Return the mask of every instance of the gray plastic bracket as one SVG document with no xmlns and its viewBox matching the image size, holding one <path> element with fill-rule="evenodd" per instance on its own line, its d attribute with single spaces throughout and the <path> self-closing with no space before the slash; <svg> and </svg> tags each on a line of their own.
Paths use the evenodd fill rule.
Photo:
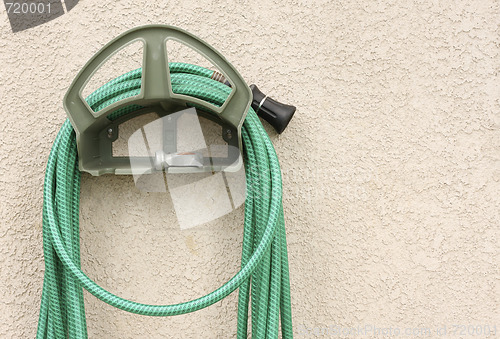
<svg viewBox="0 0 500 339">
<path fill-rule="evenodd" d="M 163 114 L 169 114 L 186 107 L 186 104 L 196 104 L 214 113 L 217 122 L 237 135 L 237 146 L 241 151 L 241 128 L 247 112 L 252 101 L 252 92 L 240 74 L 219 52 L 199 38 L 181 29 L 166 25 L 147 25 L 132 29 L 112 40 L 90 59 L 78 74 L 70 86 L 63 100 L 64 107 L 76 133 L 80 170 L 98 176 L 106 173 L 123 174 L 132 174 L 129 157 L 113 157 L 111 144 L 116 135 L 110 138 L 107 131 L 111 128 L 117 132 L 117 122 L 108 120 L 107 116 L 118 109 L 130 105 L 135 104 L 145 107 L 161 107 Z M 173 93 L 171 86 L 166 43 L 170 39 L 175 40 L 192 48 L 214 64 L 232 84 L 232 91 L 223 105 L 219 107 L 194 97 Z M 124 47 L 136 41 L 142 41 L 144 48 L 142 83 L 141 92 L 137 95 L 116 102 L 95 113 L 82 96 L 82 91 L 91 77 L 107 60 Z M 143 114 L 152 110 L 139 110 Z"/>
</svg>

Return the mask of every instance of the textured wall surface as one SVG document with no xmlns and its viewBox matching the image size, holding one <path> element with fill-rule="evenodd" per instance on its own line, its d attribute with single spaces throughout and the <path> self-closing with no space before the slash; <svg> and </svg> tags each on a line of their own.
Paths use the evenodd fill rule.
<svg viewBox="0 0 500 339">
<path fill-rule="evenodd" d="M 500 4 L 495 0 L 371 1 L 218 1 L 112 1 L 82 0 L 72 11 L 44 25 L 12 34 L 5 11 L 0 11 L 0 207 L 0 338 L 31 338 L 36 332 L 44 269 L 41 233 L 42 189 L 44 170 L 51 145 L 65 117 L 61 101 L 72 79 L 88 59 L 111 38 L 136 25 L 161 22 L 178 26 L 199 36 L 222 52 L 249 83 L 256 83 L 271 96 L 299 107 L 288 129 L 279 137 L 266 125 L 280 158 L 284 179 L 284 202 L 290 259 L 294 326 L 297 337 L 334 336 L 333 326 L 348 327 L 437 328 L 447 326 L 450 338 L 453 325 L 496 325 L 500 334 L 500 272 L 499 268 L 500 184 Z M 82 176 L 81 233 L 83 269 L 92 278 L 114 293 L 142 302 L 173 303 L 199 296 L 221 285 L 237 271 L 242 240 L 241 209 L 210 225 L 182 231 L 176 226 L 172 204 L 155 195 L 135 192 L 130 178 Z M 216 305 L 197 313 L 169 318 L 146 318 L 110 308 L 84 292 L 90 338 L 233 338 L 236 326 L 236 293 Z"/>
</svg>

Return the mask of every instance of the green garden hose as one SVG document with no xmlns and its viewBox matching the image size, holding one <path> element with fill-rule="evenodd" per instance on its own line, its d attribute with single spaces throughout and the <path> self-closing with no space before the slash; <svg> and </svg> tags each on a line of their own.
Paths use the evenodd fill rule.
<svg viewBox="0 0 500 339">
<path fill-rule="evenodd" d="M 247 337 L 249 299 L 251 298 L 251 338 L 279 338 L 280 322 L 282 338 L 293 338 L 287 249 L 282 202 L 281 174 L 278 160 L 272 144 L 254 111 L 250 108 L 242 129 L 247 189 L 245 205 L 243 245 L 240 271 L 220 288 L 200 298 L 174 305 L 153 305 L 143 304 L 121 298 L 103 289 L 82 272 L 80 266 L 79 209 L 80 179 L 75 133 L 69 120 L 65 121 L 56 138 L 49 157 L 45 176 L 43 214 L 43 245 L 45 260 L 45 272 L 37 338 L 69 338 L 73 339 L 87 338 L 87 332 L 83 296 L 83 287 L 99 299 L 119 309 L 138 314 L 153 316 L 172 316 L 196 311 L 216 303 L 239 287 L 237 338 L 242 339 Z M 170 63 L 172 90 L 177 93 L 196 97 L 220 106 L 230 93 L 231 88 L 210 78 L 214 72 L 199 66 L 182 63 Z M 96 111 L 115 102 L 139 93 L 141 86 L 141 68 L 116 78 L 94 92 L 85 100 Z M 136 109 L 137 106 L 128 106 L 108 116 L 111 121 Z"/>
</svg>

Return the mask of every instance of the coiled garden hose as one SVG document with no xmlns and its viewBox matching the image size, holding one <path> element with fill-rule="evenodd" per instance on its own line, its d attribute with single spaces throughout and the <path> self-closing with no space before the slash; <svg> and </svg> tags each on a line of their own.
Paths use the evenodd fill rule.
<svg viewBox="0 0 500 339">
<path fill-rule="evenodd" d="M 251 328 L 252 338 L 278 338 L 281 323 L 282 339 L 293 338 L 287 248 L 282 203 L 281 175 L 278 160 L 272 144 L 254 111 L 250 108 L 242 129 L 246 175 L 247 194 L 245 204 L 243 245 L 240 271 L 220 288 L 200 298 L 174 305 L 148 305 L 124 299 L 109 292 L 98 285 L 82 272 L 80 267 L 79 208 L 80 180 L 75 133 L 69 120 L 65 121 L 55 140 L 48 161 L 44 183 L 43 226 L 43 245 L 45 260 L 45 274 L 37 334 L 37 338 L 69 338 L 73 339 L 87 338 L 87 333 L 82 286 L 99 299 L 119 309 L 138 314 L 153 316 L 172 316 L 196 311 L 218 302 L 239 287 L 237 339 L 247 338 L 248 308 L 251 303 Z M 201 67 L 183 63 L 169 63 L 172 86 L 174 93 L 190 95 L 218 105 L 222 105 L 232 88 L 210 78 L 214 71 Z M 95 112 L 112 103 L 139 93 L 141 85 L 141 68 L 116 78 L 94 92 L 86 100 Z M 108 116 L 111 121 L 138 108 L 129 106 Z"/>
</svg>

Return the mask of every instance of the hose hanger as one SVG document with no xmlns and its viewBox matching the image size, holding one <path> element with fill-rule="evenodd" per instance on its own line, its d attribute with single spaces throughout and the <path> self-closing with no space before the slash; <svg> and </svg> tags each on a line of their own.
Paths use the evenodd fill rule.
<svg viewBox="0 0 500 339">
<path fill-rule="evenodd" d="M 295 107 L 282 104 L 264 95 L 256 86 L 248 87 L 242 77 L 220 53 L 198 38 L 180 29 L 164 25 L 149 25 L 133 29 L 117 37 L 101 49 L 81 70 L 70 86 L 63 103 L 69 118 L 62 126 L 50 153 L 44 182 L 43 237 L 45 272 L 37 338 L 53 339 L 66 338 L 86 339 L 87 333 L 82 287 L 107 304 L 125 311 L 148 316 L 173 316 L 196 311 L 214 304 L 238 289 L 238 322 L 236 333 L 237 339 L 256 338 L 279 338 L 289 339 L 293 337 L 288 259 L 282 200 L 281 172 L 275 150 L 254 109 L 281 134 L 295 113 Z M 186 173 L 202 173 L 220 171 L 231 173 L 245 168 L 246 194 L 240 199 L 245 205 L 241 268 L 230 280 L 212 292 L 192 300 L 170 305 L 149 305 L 119 297 L 101 287 L 80 269 L 79 216 L 80 172 L 85 171 L 95 176 L 110 174 L 138 176 L 167 172 L 181 178 Z M 89 80 L 102 64 L 121 49 L 137 41 L 142 42 L 144 53 L 142 67 L 117 77 L 84 98 L 81 93 Z M 219 70 L 210 70 L 196 65 L 169 62 L 166 47 L 169 39 L 185 44 L 213 63 Z M 222 156 L 213 155 L 215 150 L 195 142 L 199 127 L 192 118 L 200 116 L 216 123 L 227 148 Z M 120 139 L 120 128 L 135 119 L 152 113 L 158 117 L 147 123 L 128 138 L 129 150 L 147 149 L 141 157 L 130 151 L 127 156 L 113 154 L 113 143 Z M 188 126 L 189 148 L 179 144 L 177 136 L 179 126 Z M 160 143 L 151 142 L 150 135 L 159 137 Z M 251 329 L 248 325 L 249 307 L 251 311 Z"/>
<path fill-rule="evenodd" d="M 136 116 L 154 112 L 161 117 L 195 106 L 206 113 L 206 117 L 220 124 L 224 131 L 223 135 L 228 144 L 240 151 L 242 146 L 241 127 L 252 101 L 252 93 L 239 73 L 220 53 L 197 37 L 181 29 L 164 25 L 149 25 L 132 29 L 114 39 L 89 60 L 72 83 L 64 99 L 64 107 L 75 130 L 78 149 L 80 170 L 96 175 L 108 173 L 132 175 L 131 160 L 135 166 L 134 170 L 145 172 L 152 171 L 159 167 L 151 166 L 166 156 L 160 150 L 156 159 L 128 159 L 123 157 L 112 157 L 112 143 L 117 137 L 117 125 Z M 137 41 L 143 42 L 144 52 L 141 79 L 141 88 L 139 93 L 111 104 L 97 111 L 92 108 L 82 95 L 84 87 L 93 75 L 107 60 L 124 47 Z M 182 43 L 195 50 L 219 68 L 225 79 L 230 82 L 229 94 L 223 104 L 219 106 L 193 96 L 172 91 L 171 72 L 168 61 L 166 42 L 171 39 Z M 179 155 L 174 153 L 169 154 L 170 158 L 182 158 L 173 162 L 179 165 L 171 167 L 184 167 L 184 172 L 213 170 L 212 166 L 227 167 L 234 163 L 234 152 L 226 159 L 214 165 L 207 162 L 197 162 L 195 158 L 188 155 Z M 117 122 L 109 119 L 128 107 L 134 107 L 133 104 L 143 108 L 125 116 Z M 193 159 L 193 166 L 188 166 Z"/>
</svg>

